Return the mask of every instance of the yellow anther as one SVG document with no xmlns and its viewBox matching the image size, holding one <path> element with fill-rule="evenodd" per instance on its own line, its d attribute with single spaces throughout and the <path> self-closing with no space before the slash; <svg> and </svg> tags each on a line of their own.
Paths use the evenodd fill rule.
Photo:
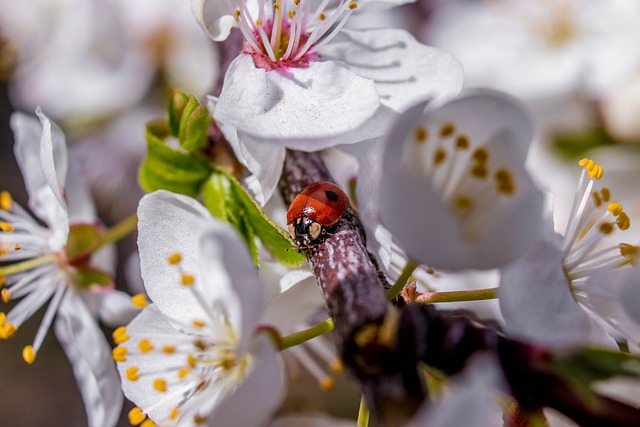
<svg viewBox="0 0 640 427">
<path fill-rule="evenodd" d="M 447 123 L 443 124 L 440 130 L 440 137 L 444 137 L 442 138 L 448 137 L 454 134 L 456 129 L 455 130 L 455 125 L 451 123 Z"/>
<path fill-rule="evenodd" d="M 588 175 L 590 179 L 598 180 L 602 178 L 604 172 L 602 167 L 598 165 L 592 160 L 587 158 L 582 158 L 578 164 L 586 170 Z"/>
<path fill-rule="evenodd" d="M 0 230 L 9 233 L 13 232 L 15 229 L 11 224 L 5 221 L 1 222 L 0 223 Z"/>
<path fill-rule="evenodd" d="M 8 303 L 10 301 L 11 297 L 11 293 L 8 288 L 3 288 L 1 292 L 0 291 L 1 298 L 4 303 Z"/>
<path fill-rule="evenodd" d="M 131 299 L 131 301 L 134 306 L 135 307 L 140 309 L 145 308 L 148 304 L 145 294 L 142 293 L 134 295 Z"/>
<path fill-rule="evenodd" d="M 348 7 L 350 7 L 348 8 L 352 10 L 356 8 L 357 8 L 357 4 L 354 0 L 353 2 L 349 3 Z"/>
<path fill-rule="evenodd" d="M 298 6 L 300 2 L 300 0 L 295 0 L 293 1 L 296 6 Z"/>
<path fill-rule="evenodd" d="M 140 425 L 140 427 L 158 427 L 156 423 L 150 419 L 148 418 L 147 417 Z"/>
<path fill-rule="evenodd" d="M 159 378 L 153 381 L 153 388 L 158 391 L 161 392 L 166 392 L 167 390 L 167 384 L 166 380 Z"/>
<path fill-rule="evenodd" d="M 171 354 L 175 353 L 176 349 L 176 347 L 171 345 L 166 345 L 162 347 L 162 352 L 163 352 L 167 354 Z"/>
<path fill-rule="evenodd" d="M 464 216 L 470 214 L 473 210 L 475 206 L 475 203 L 473 199 L 467 196 L 463 195 L 458 195 L 452 199 L 451 208 L 453 215 Z"/>
<path fill-rule="evenodd" d="M 114 361 L 119 362 L 123 362 L 127 361 L 126 356 L 128 352 L 127 348 L 123 347 L 117 347 L 112 350 L 112 356 Z"/>
<path fill-rule="evenodd" d="M 195 276 L 185 273 L 181 275 L 181 281 L 182 285 L 186 286 L 190 286 L 194 284 L 195 282 Z"/>
<path fill-rule="evenodd" d="M 489 153 L 487 149 L 483 147 L 479 147 L 472 153 L 472 157 L 476 162 L 483 163 L 487 162 L 489 158 Z"/>
<path fill-rule="evenodd" d="M 507 195 L 512 195 L 515 191 L 515 187 L 511 173 L 506 169 L 500 169 L 496 172 L 495 177 L 497 184 L 497 191 L 502 194 Z"/>
<path fill-rule="evenodd" d="M 600 180 L 602 178 L 604 171 L 602 167 L 601 166 L 597 166 L 587 172 L 590 179 Z"/>
<path fill-rule="evenodd" d="M 326 15 L 324 13 L 320 13 L 318 17 L 318 18 L 320 21 L 324 21 L 326 19 Z"/>
<path fill-rule="evenodd" d="M 291 9 L 292 10 L 289 10 L 288 14 L 290 19 L 293 19 L 295 15 L 295 10 Z"/>
<path fill-rule="evenodd" d="M 197 425 L 202 425 L 207 423 L 208 421 L 208 417 L 200 415 L 195 415 L 193 419 L 194 423 Z"/>
<path fill-rule="evenodd" d="M 0 328 L 0 339 L 8 339 L 12 337 L 16 333 L 17 329 L 12 323 L 8 323 L 2 328 Z"/>
<path fill-rule="evenodd" d="M 21 247 L 17 242 L 14 247 L 14 251 L 18 251 L 21 250 Z"/>
<path fill-rule="evenodd" d="M 2 275 L 0 275 L 0 287 L 4 286 L 6 282 L 7 278 L 6 276 Z"/>
<path fill-rule="evenodd" d="M 184 379 L 190 372 L 190 369 L 188 368 L 183 368 L 178 371 L 178 376 L 180 379 Z"/>
<path fill-rule="evenodd" d="M 146 419 L 146 415 L 142 410 L 142 409 L 138 407 L 135 407 L 129 411 L 128 416 L 128 417 L 130 424 L 136 426 L 140 424 Z"/>
<path fill-rule="evenodd" d="M 203 321 L 199 320 L 193 320 L 192 325 L 193 323 L 193 326 L 200 329 L 204 327 L 205 325 L 205 323 Z"/>
<path fill-rule="evenodd" d="M 427 141 L 428 137 L 428 129 L 423 126 L 419 126 L 415 129 L 414 134 L 414 138 L 416 143 L 423 143 Z"/>
<path fill-rule="evenodd" d="M 475 177 L 479 179 L 483 179 L 487 178 L 488 174 L 488 169 L 483 164 L 479 164 L 472 167 L 470 172 L 473 177 Z"/>
<path fill-rule="evenodd" d="M 330 365 L 330 370 L 334 373 L 339 374 L 343 372 L 344 370 L 343 364 L 342 363 L 339 359 L 335 359 Z"/>
<path fill-rule="evenodd" d="M 607 210 L 613 214 L 615 217 L 619 215 L 623 212 L 623 208 L 616 200 L 608 205 Z"/>
<path fill-rule="evenodd" d="M 130 338 L 128 334 L 127 336 L 127 330 L 125 326 L 121 326 L 116 329 L 112 334 L 113 339 L 115 344 L 121 344 L 129 340 Z"/>
<path fill-rule="evenodd" d="M 621 243 L 620 245 L 619 243 L 619 248 L 620 252 L 623 257 L 637 257 L 640 252 L 639 247 L 637 246 L 625 243 Z"/>
<path fill-rule="evenodd" d="M 22 355 L 24 360 L 29 364 L 33 364 L 36 358 L 36 352 L 32 346 L 28 345 L 23 348 L 23 350 Z"/>
<path fill-rule="evenodd" d="M 194 355 L 190 354 L 187 357 L 187 362 L 188 366 L 192 369 L 196 367 L 197 362 L 197 358 Z"/>
<path fill-rule="evenodd" d="M 6 320 L 6 314 L 4 312 L 0 312 L 0 328 L 3 328 L 5 326 Z"/>
<path fill-rule="evenodd" d="M 609 189 L 605 187 L 603 187 L 600 192 L 602 198 L 604 202 L 608 202 L 610 199 L 611 194 Z"/>
<path fill-rule="evenodd" d="M 459 135 L 456 139 L 455 147 L 459 150 L 464 150 L 468 149 L 470 145 L 469 138 L 465 135 Z"/>
<path fill-rule="evenodd" d="M 261 25 L 262 27 L 262 20 L 258 19 L 256 21 L 256 26 L 260 27 Z"/>
<path fill-rule="evenodd" d="M 147 353 L 153 350 L 153 346 L 149 340 L 144 338 L 139 341 L 138 346 L 141 352 L 143 353 Z"/>
<path fill-rule="evenodd" d="M 234 17 L 236 21 L 238 21 L 241 14 L 240 10 L 239 9 L 235 9 L 234 12 Z"/>
<path fill-rule="evenodd" d="M 136 381 L 140 378 L 139 371 L 138 367 L 134 366 L 127 368 L 125 372 L 126 378 L 130 381 Z"/>
<path fill-rule="evenodd" d="M 12 206 L 12 197 L 10 193 L 6 191 L 2 191 L 1 193 L 0 191 L 0 209 L 6 211 L 7 211 L 11 210 Z"/>
<path fill-rule="evenodd" d="M 597 207 L 601 206 L 603 202 L 601 196 L 600 198 L 600 194 L 598 192 L 594 192 L 592 195 L 594 199 L 594 203 L 596 207 Z"/>
<path fill-rule="evenodd" d="M 630 220 L 626 212 L 621 212 L 618 216 L 616 220 L 616 224 L 620 230 L 624 231 L 630 228 Z"/>
<path fill-rule="evenodd" d="M 335 381 L 330 377 L 324 377 L 319 381 L 319 385 L 322 390 L 324 391 L 328 391 L 332 390 L 335 384 Z"/>
<path fill-rule="evenodd" d="M 182 260 L 182 256 L 180 253 L 176 252 L 168 256 L 167 260 L 169 263 L 170 264 L 175 265 L 181 262 Z"/>
<path fill-rule="evenodd" d="M 433 162 L 435 166 L 437 166 L 441 164 L 446 160 L 447 156 L 447 151 L 443 148 L 439 148 L 437 149 L 436 149 L 433 155 Z"/>
<path fill-rule="evenodd" d="M 608 222 L 603 222 L 605 223 L 600 224 L 599 229 L 600 232 L 604 234 L 610 234 L 613 230 L 613 224 L 612 224 Z"/>
<path fill-rule="evenodd" d="M 591 160 L 587 158 L 583 158 L 578 162 L 579 166 L 584 167 L 582 168 L 587 168 L 590 166 L 588 165 L 593 165 L 596 163 Z"/>
<path fill-rule="evenodd" d="M 5 243 L 5 244 L 0 245 L 0 256 L 3 256 L 9 253 L 10 249 L 9 245 Z"/>
<path fill-rule="evenodd" d="M 171 411 L 169 415 L 169 419 L 173 421 L 176 420 L 179 415 L 180 409 L 180 408 L 176 406 Z"/>
</svg>

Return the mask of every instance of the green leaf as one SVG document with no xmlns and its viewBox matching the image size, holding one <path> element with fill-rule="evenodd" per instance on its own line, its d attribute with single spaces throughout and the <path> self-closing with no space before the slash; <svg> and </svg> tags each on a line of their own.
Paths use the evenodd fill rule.
<svg viewBox="0 0 640 427">
<path fill-rule="evenodd" d="M 211 169 L 207 160 L 199 155 L 191 153 L 179 147 L 173 147 L 169 145 L 170 131 L 167 120 L 159 119 L 148 123 L 146 127 L 147 145 L 147 155 L 140 168 L 139 178 L 141 187 L 147 192 L 163 189 L 197 198 L 200 193 L 201 186 L 211 173 Z"/>
<path fill-rule="evenodd" d="M 187 104 L 190 98 L 185 94 L 177 90 L 174 90 L 170 92 L 168 104 L 168 115 L 169 125 L 171 133 L 174 137 L 178 137 L 180 126 L 180 122 L 182 117 L 182 113 Z"/>
<path fill-rule="evenodd" d="M 247 244 L 255 264 L 259 264 L 258 248 L 255 242 L 255 235 L 251 226 L 247 219 L 244 208 L 240 201 L 236 196 L 232 182 L 226 175 L 222 174 L 215 170 L 210 177 L 204 184 L 203 189 L 203 203 L 213 216 L 230 224 L 239 232 Z"/>
<path fill-rule="evenodd" d="M 186 135 L 188 124 L 189 119 L 191 115 L 200 105 L 199 101 L 195 97 L 191 95 L 188 99 L 187 103 L 182 112 L 180 119 L 179 125 L 178 138 L 181 142 L 186 139 Z"/>
<path fill-rule="evenodd" d="M 205 105 L 199 105 L 187 118 L 185 131 L 181 143 L 182 147 L 191 152 L 195 152 L 201 149 L 206 145 L 208 138 L 208 131 L 212 120 L 211 115 L 208 109 Z"/>
<path fill-rule="evenodd" d="M 276 225 L 260 207 L 239 182 L 230 174 L 224 170 L 216 168 L 211 177 L 204 186 L 203 193 L 204 203 L 213 215 L 232 223 L 248 240 L 250 232 L 260 239 L 264 247 L 280 262 L 289 266 L 298 266 L 304 262 L 306 256 L 298 252 L 293 244 L 287 231 Z"/>
</svg>

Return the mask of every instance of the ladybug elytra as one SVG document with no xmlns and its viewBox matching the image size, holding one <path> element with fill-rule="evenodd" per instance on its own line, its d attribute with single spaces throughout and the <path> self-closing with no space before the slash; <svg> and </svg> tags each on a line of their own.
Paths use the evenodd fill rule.
<svg viewBox="0 0 640 427">
<path fill-rule="evenodd" d="M 290 235 L 299 251 L 305 251 L 320 243 L 330 227 L 337 223 L 349 206 L 349 201 L 346 195 L 337 185 L 330 182 L 320 181 L 305 187 L 293 200 L 287 213 L 287 222 Z"/>
</svg>

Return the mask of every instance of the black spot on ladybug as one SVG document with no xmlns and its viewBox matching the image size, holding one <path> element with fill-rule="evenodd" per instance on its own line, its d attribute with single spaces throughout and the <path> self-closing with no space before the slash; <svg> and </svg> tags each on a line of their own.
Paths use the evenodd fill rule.
<svg viewBox="0 0 640 427">
<path fill-rule="evenodd" d="M 339 198 L 339 195 L 336 193 L 330 190 L 326 190 L 328 191 L 325 191 L 325 194 L 328 199 L 333 202 L 337 202 Z"/>
</svg>

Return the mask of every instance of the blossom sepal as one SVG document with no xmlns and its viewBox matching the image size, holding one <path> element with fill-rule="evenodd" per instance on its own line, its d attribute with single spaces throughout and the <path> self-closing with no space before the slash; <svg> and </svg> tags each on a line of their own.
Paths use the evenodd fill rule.
<svg viewBox="0 0 640 427">
<path fill-rule="evenodd" d="M 95 225 L 82 223 L 78 224 L 72 224 L 69 229 L 69 233 L 67 243 L 65 250 L 69 264 L 78 266 L 87 264 L 92 254 L 98 247 L 102 233 L 101 228 Z"/>
<path fill-rule="evenodd" d="M 238 181 L 227 172 L 221 169 L 215 169 L 210 177 L 203 186 L 203 201 L 205 206 L 213 216 L 231 224 L 243 237 L 249 248 L 255 263 L 258 264 L 258 249 L 255 241 L 255 237 L 259 238 L 266 249 L 279 261 L 288 266 L 300 266 L 306 257 L 296 251 L 287 232 L 273 222 Z"/>
<path fill-rule="evenodd" d="M 74 285 L 78 289 L 87 290 L 110 289 L 115 287 L 112 277 L 108 274 L 96 268 L 81 268 L 74 271 L 71 275 L 71 279 Z"/>
<path fill-rule="evenodd" d="M 198 154 L 190 152 L 182 147 L 170 143 L 173 138 L 168 120 L 164 119 L 157 119 L 146 124 L 147 155 L 142 163 L 139 174 L 140 185 L 147 193 L 162 189 L 195 197 L 200 194 L 201 186 L 211 173 L 211 168 L 207 160 Z"/>
<path fill-rule="evenodd" d="M 193 154 L 206 146 L 208 132 L 211 122 L 211 115 L 206 105 L 202 104 L 192 95 L 188 96 L 180 91 L 175 90 L 170 93 L 168 107 L 168 120 L 172 136 L 177 137 L 182 147 Z"/>
</svg>

